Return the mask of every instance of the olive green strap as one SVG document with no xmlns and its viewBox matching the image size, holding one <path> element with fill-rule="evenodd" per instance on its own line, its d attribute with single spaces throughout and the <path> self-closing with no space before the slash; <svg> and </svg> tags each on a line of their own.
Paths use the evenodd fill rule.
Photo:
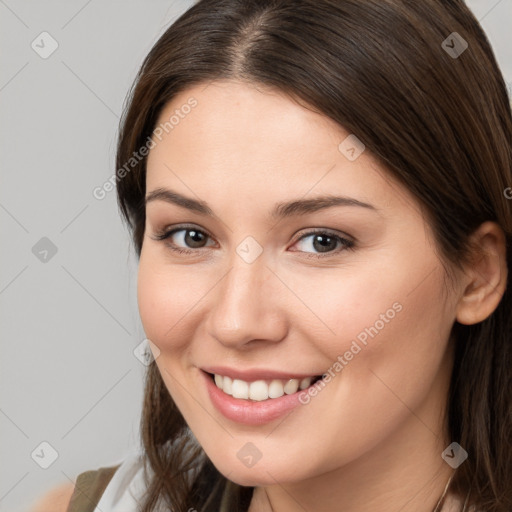
<svg viewBox="0 0 512 512">
<path fill-rule="evenodd" d="M 115 466 L 105 467 L 94 470 L 87 471 L 79 474 L 76 480 L 75 488 L 66 512 L 93 512 L 107 486 L 120 464 Z"/>
<path fill-rule="evenodd" d="M 219 512 L 227 512 L 228 510 L 228 505 L 231 497 L 232 491 L 231 481 L 227 480 L 225 488 L 224 491 L 222 495 L 221 502 L 219 510 Z"/>
</svg>

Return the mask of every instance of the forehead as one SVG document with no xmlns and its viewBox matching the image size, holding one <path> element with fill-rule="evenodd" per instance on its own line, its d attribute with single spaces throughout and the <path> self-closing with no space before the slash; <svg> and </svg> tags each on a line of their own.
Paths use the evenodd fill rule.
<svg viewBox="0 0 512 512">
<path fill-rule="evenodd" d="M 244 205 L 298 196 L 335 193 L 355 196 L 362 201 L 369 200 L 383 208 L 397 201 L 415 207 L 412 197 L 392 177 L 366 149 L 355 159 L 347 158 L 346 145 L 355 137 L 330 118 L 296 102 L 282 92 L 256 85 L 230 81 L 222 81 L 196 85 L 181 92 L 162 110 L 157 123 L 158 137 L 152 136 L 156 145 L 150 151 L 147 164 L 147 190 L 159 187 L 168 187 L 205 198 L 212 197 L 235 204 Z"/>
</svg>

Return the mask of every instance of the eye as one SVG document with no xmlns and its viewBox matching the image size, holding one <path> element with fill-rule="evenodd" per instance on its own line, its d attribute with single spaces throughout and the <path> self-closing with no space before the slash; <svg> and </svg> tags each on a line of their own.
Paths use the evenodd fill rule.
<svg viewBox="0 0 512 512">
<path fill-rule="evenodd" d="M 293 252 L 302 252 L 307 253 L 307 257 L 321 258 L 335 255 L 346 249 L 354 249 L 355 242 L 344 237 L 324 229 L 319 229 L 314 231 L 310 231 L 302 235 L 294 244 L 300 247 L 299 251 L 290 251 Z M 198 252 L 196 250 L 209 247 L 206 243 L 208 239 L 212 239 L 208 233 L 193 226 L 180 226 L 170 230 L 164 230 L 156 233 L 153 237 L 156 240 L 165 241 L 167 246 L 172 250 L 178 253 L 187 254 L 193 254 Z"/>
<path fill-rule="evenodd" d="M 346 249 L 353 249 L 355 244 L 353 241 L 326 230 L 318 230 L 314 231 L 311 231 L 300 237 L 294 245 L 299 245 L 301 248 L 299 252 L 304 252 L 309 253 L 307 257 L 313 257 L 320 258 L 326 256 L 331 256 L 340 252 Z M 308 249 L 312 249 L 312 251 L 308 251 Z"/>
<path fill-rule="evenodd" d="M 196 252 L 195 249 L 200 249 L 206 247 L 205 243 L 210 236 L 204 231 L 192 226 L 181 226 L 171 230 L 158 232 L 153 238 L 157 240 L 166 240 L 166 244 L 170 249 L 180 253 L 190 254 Z"/>
</svg>

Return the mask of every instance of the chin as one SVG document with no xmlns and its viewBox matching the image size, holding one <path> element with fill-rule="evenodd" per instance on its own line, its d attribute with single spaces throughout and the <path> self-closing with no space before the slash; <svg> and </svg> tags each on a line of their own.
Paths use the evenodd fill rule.
<svg viewBox="0 0 512 512">
<path fill-rule="evenodd" d="M 283 483 L 291 482 L 308 477 L 305 475 L 299 475 L 295 469 L 289 465 L 283 468 L 281 464 L 274 465 L 271 463 L 264 463 L 262 459 L 252 467 L 246 467 L 237 459 L 233 460 L 224 460 L 218 465 L 215 460 L 210 459 L 220 473 L 232 482 L 242 486 L 249 486 L 254 487 L 275 485 L 276 481 Z"/>
<path fill-rule="evenodd" d="M 246 471 L 238 470 L 233 471 L 233 470 L 221 473 L 229 480 L 239 485 L 247 487 L 257 487 L 275 485 L 276 479 L 271 477 L 264 469 L 254 473 L 254 469 L 248 468 Z"/>
</svg>

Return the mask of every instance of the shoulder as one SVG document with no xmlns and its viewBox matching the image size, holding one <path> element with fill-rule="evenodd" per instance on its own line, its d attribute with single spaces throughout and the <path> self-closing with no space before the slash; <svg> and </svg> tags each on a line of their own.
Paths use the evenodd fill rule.
<svg viewBox="0 0 512 512">
<path fill-rule="evenodd" d="M 66 512 L 72 495 L 75 489 L 75 485 L 71 483 L 63 484 L 55 487 L 39 498 L 29 512 Z"/>
</svg>

